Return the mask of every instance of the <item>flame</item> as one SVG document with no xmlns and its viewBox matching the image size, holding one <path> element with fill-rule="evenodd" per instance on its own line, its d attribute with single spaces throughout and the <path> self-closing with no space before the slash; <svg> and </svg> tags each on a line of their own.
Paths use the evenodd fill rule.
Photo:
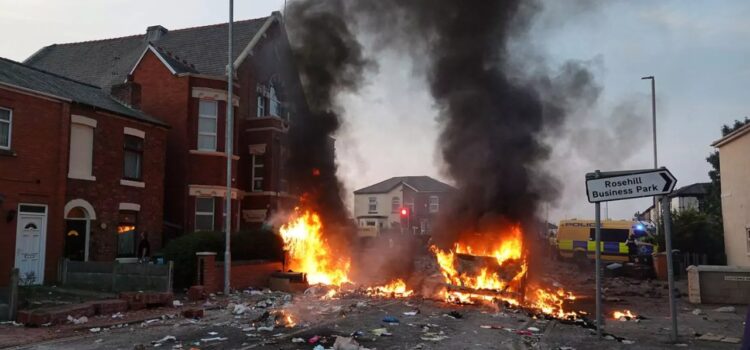
<svg viewBox="0 0 750 350">
<path fill-rule="evenodd" d="M 622 311 L 614 311 L 613 314 L 613 318 L 615 319 L 619 319 L 623 318 L 628 319 L 634 319 L 637 317 L 629 310 L 624 310 Z"/>
<path fill-rule="evenodd" d="M 395 298 L 408 297 L 412 295 L 415 291 L 407 289 L 406 283 L 401 279 L 396 279 L 390 283 L 383 286 L 371 287 L 366 288 L 366 294 L 370 296 L 391 297 Z"/>
<path fill-rule="evenodd" d="M 288 310 L 283 310 L 283 309 L 278 311 L 276 324 L 282 326 L 289 328 L 293 328 L 297 325 L 296 321 L 294 317 Z"/>
<path fill-rule="evenodd" d="M 577 317 L 576 312 L 566 312 L 563 307 L 566 301 L 575 300 L 575 296 L 571 293 L 560 289 L 554 291 L 534 286 L 524 286 L 528 270 L 528 266 L 524 252 L 523 237 L 520 226 L 516 225 L 496 235 L 500 239 L 490 242 L 486 239 L 473 239 L 469 238 L 469 242 L 457 242 L 452 249 L 445 251 L 434 246 L 430 248 L 436 259 L 446 283 L 461 290 L 450 290 L 446 287 L 438 295 L 447 302 L 460 303 L 473 303 L 477 301 L 493 301 L 500 300 L 512 306 L 528 308 L 555 317 L 562 318 Z M 458 253 L 474 257 L 494 259 L 497 263 L 497 267 L 484 266 L 475 271 L 459 271 Z M 498 270 L 508 271 L 509 275 L 502 275 Z"/>
<path fill-rule="evenodd" d="M 307 211 L 301 213 L 297 210 L 286 224 L 282 225 L 279 231 L 284 243 L 284 250 L 288 252 L 289 259 L 288 268 L 294 271 L 306 272 L 308 283 L 315 284 L 334 285 L 339 286 L 344 283 L 350 282 L 348 275 L 350 267 L 350 262 L 348 258 L 336 257 L 332 252 L 327 240 L 322 237 L 323 225 L 318 213 Z"/>
<path fill-rule="evenodd" d="M 117 227 L 117 230 L 118 234 L 122 234 L 128 232 L 133 231 L 137 228 L 133 225 L 121 225 Z"/>
</svg>

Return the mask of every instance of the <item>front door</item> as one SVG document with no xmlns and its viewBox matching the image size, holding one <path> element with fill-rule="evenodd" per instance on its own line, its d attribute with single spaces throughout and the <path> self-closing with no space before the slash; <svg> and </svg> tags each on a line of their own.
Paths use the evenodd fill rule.
<svg viewBox="0 0 750 350">
<path fill-rule="evenodd" d="M 66 225 L 64 243 L 64 258 L 77 261 L 84 261 L 85 259 L 86 240 L 87 230 L 87 220 L 66 220 Z"/>
<path fill-rule="evenodd" d="M 18 212 L 16 246 L 15 267 L 19 269 L 21 282 L 24 284 L 39 284 L 43 283 L 44 275 L 44 262 L 47 213 L 45 205 L 36 205 L 20 204 Z"/>
</svg>

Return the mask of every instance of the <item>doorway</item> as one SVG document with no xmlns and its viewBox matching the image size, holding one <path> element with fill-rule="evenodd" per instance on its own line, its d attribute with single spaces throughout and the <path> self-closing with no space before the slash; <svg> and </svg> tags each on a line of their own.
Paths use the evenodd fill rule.
<svg viewBox="0 0 750 350">
<path fill-rule="evenodd" d="M 46 243 L 47 206 L 36 204 L 19 204 L 16 235 L 15 267 L 19 269 L 21 282 L 25 285 L 38 284 L 42 284 L 44 280 L 44 271 Z"/>
<path fill-rule="evenodd" d="M 64 258 L 76 261 L 86 261 L 86 238 L 88 234 L 88 220 L 82 219 L 66 219 L 66 225 L 64 241 Z"/>
</svg>

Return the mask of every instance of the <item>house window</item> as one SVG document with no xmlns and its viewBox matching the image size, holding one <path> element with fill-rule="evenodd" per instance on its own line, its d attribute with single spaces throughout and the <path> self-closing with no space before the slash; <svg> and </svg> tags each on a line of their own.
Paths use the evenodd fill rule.
<svg viewBox="0 0 750 350">
<path fill-rule="evenodd" d="M 264 160 L 262 155 L 252 155 L 252 190 L 256 192 L 263 191 L 263 178 L 264 164 Z"/>
<path fill-rule="evenodd" d="M 70 137 L 69 160 L 69 170 L 68 177 L 72 178 L 92 180 L 93 145 L 94 139 L 94 130 L 93 126 L 76 123 L 71 123 Z"/>
<path fill-rule="evenodd" d="M 215 201 L 214 197 L 196 197 L 195 225 L 195 231 L 214 231 L 214 221 Z"/>
<path fill-rule="evenodd" d="M 198 139 L 198 150 L 209 151 L 217 151 L 217 125 L 218 105 L 217 101 L 201 100 L 199 102 L 199 116 Z"/>
<path fill-rule="evenodd" d="M 439 210 L 439 197 L 437 196 L 430 196 L 429 199 L 429 212 L 434 213 L 438 212 Z"/>
<path fill-rule="evenodd" d="M 133 211 L 119 211 L 119 223 L 117 227 L 117 253 L 118 257 L 135 257 L 136 253 L 137 212 Z"/>
<path fill-rule="evenodd" d="M 274 86 L 270 87 L 269 95 L 270 107 L 270 114 L 274 116 L 281 117 L 282 115 L 281 108 L 281 104 L 277 97 L 276 92 Z"/>
<path fill-rule="evenodd" d="M 266 103 L 267 99 L 263 96 L 259 94 L 257 97 L 257 117 L 262 117 L 266 116 Z"/>
<path fill-rule="evenodd" d="M 11 145 L 12 117 L 12 112 L 10 109 L 0 108 L 0 149 L 10 149 Z"/>
<path fill-rule="evenodd" d="M 401 206 L 401 202 L 399 197 L 393 197 L 392 200 L 392 213 L 399 213 Z"/>
<path fill-rule="evenodd" d="M 139 137 L 128 135 L 124 135 L 124 167 L 123 178 L 127 180 L 142 181 L 142 169 L 143 147 L 143 139 Z"/>
<path fill-rule="evenodd" d="M 368 221 L 367 224 L 367 226 L 373 227 L 377 225 L 376 224 L 374 221 Z"/>
<path fill-rule="evenodd" d="M 375 197 L 369 197 L 369 203 L 368 212 L 371 213 L 376 213 L 377 211 L 377 198 Z"/>
</svg>

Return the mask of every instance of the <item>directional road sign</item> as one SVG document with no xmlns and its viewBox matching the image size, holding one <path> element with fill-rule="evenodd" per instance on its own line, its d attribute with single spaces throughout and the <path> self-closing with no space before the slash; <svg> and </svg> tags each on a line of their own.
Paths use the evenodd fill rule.
<svg viewBox="0 0 750 350">
<path fill-rule="evenodd" d="M 671 193 L 674 189 L 677 180 L 665 167 L 658 169 L 654 169 L 608 172 L 600 172 L 588 173 L 586 176 L 586 184 L 588 199 L 591 203 L 621 200 L 624 199 L 665 195 Z"/>
</svg>

